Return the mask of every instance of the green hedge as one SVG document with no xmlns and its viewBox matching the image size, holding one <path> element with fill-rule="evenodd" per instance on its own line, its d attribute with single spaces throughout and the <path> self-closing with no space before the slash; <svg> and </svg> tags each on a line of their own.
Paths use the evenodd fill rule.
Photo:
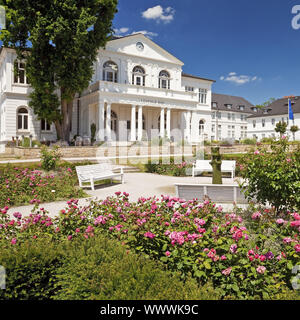
<svg viewBox="0 0 300 320">
<path fill-rule="evenodd" d="M 209 284 L 200 289 L 195 280 L 188 279 L 185 283 L 180 278 L 179 274 L 175 274 L 168 271 L 159 263 L 133 253 L 129 251 L 116 240 L 109 240 L 101 235 L 86 240 L 66 241 L 59 243 L 43 239 L 38 239 L 27 241 L 15 246 L 2 247 L 0 253 L 0 264 L 6 268 L 7 275 L 6 280 L 6 290 L 0 290 L 0 298 L 24 300 L 31 299 L 80 300 L 85 299 L 90 300 L 94 299 L 98 300 L 105 299 L 110 300 L 119 299 L 123 300 L 168 299 L 217 299 L 218 296 Z"/>
</svg>

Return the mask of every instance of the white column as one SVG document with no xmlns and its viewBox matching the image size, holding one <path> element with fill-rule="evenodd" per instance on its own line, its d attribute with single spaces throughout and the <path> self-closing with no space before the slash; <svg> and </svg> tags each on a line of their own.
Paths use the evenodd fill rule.
<svg viewBox="0 0 300 320">
<path fill-rule="evenodd" d="M 189 142 L 191 142 L 192 138 L 192 127 L 191 129 L 192 125 L 192 113 L 190 110 L 188 114 L 189 122 L 189 131 L 188 129 Z"/>
<path fill-rule="evenodd" d="M 105 134 L 104 129 L 104 109 L 105 107 L 104 102 L 99 100 L 98 105 L 98 140 L 100 141 L 104 141 Z"/>
<path fill-rule="evenodd" d="M 141 141 L 142 140 L 143 124 L 143 119 L 142 114 L 143 116 L 142 110 L 143 110 L 142 106 L 139 106 L 138 109 L 138 141 Z"/>
<path fill-rule="evenodd" d="M 165 112 L 164 108 L 161 108 L 160 121 L 160 137 L 162 137 L 162 139 L 165 135 L 165 126 L 164 122 L 165 118 Z"/>
<path fill-rule="evenodd" d="M 136 108 L 133 104 L 132 106 L 131 111 L 131 139 L 129 140 L 133 141 L 136 141 Z"/>
<path fill-rule="evenodd" d="M 111 103 L 107 103 L 106 112 L 106 136 L 108 141 L 112 140 L 111 139 Z"/>
<path fill-rule="evenodd" d="M 188 140 L 190 143 L 191 137 L 191 113 L 192 112 L 188 111 L 186 112 L 185 113 L 185 136 L 184 138 Z"/>
<path fill-rule="evenodd" d="M 167 117 L 166 122 L 167 120 L 166 126 L 167 136 L 169 140 L 171 137 L 171 111 L 168 107 L 167 112 Z"/>
</svg>

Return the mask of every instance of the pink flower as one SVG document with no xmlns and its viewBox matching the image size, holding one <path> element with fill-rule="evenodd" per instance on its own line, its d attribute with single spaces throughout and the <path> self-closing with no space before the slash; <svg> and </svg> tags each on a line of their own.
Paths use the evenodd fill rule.
<svg viewBox="0 0 300 320">
<path fill-rule="evenodd" d="M 66 238 L 69 240 L 71 240 L 72 239 L 72 235 L 70 235 Z"/>
<path fill-rule="evenodd" d="M 224 255 L 222 255 L 221 258 L 221 260 L 227 260 L 227 257 Z"/>
<path fill-rule="evenodd" d="M 16 244 L 17 240 L 18 239 L 14 238 L 11 240 L 11 244 L 14 244 L 12 245 Z"/>
<path fill-rule="evenodd" d="M 167 257 L 171 255 L 172 254 L 168 251 L 166 251 L 165 254 Z"/>
<path fill-rule="evenodd" d="M 285 160 L 289 163 L 293 160 L 289 158 L 288 158 Z"/>
<path fill-rule="evenodd" d="M 283 239 L 283 241 L 286 245 L 287 244 L 293 241 L 290 237 L 287 237 Z"/>
<path fill-rule="evenodd" d="M 256 155 L 260 154 L 259 153 L 259 151 L 257 150 L 253 153 Z"/>
<path fill-rule="evenodd" d="M 262 215 L 259 211 L 252 214 L 252 219 L 254 220 L 259 219 Z"/>
<path fill-rule="evenodd" d="M 266 269 L 264 266 L 258 266 L 256 269 L 257 272 L 261 274 L 265 273 Z"/>
<path fill-rule="evenodd" d="M 277 219 L 276 222 L 278 224 L 282 224 L 286 221 L 284 220 L 280 218 L 281 219 Z"/>
<path fill-rule="evenodd" d="M 230 250 L 233 254 L 234 253 L 237 251 L 237 246 L 238 245 L 234 244 L 230 246 Z"/>
<path fill-rule="evenodd" d="M 76 228 L 75 232 L 78 233 L 80 233 L 80 229 L 78 228 Z"/>
<path fill-rule="evenodd" d="M 145 233 L 144 236 L 145 237 L 152 239 L 156 237 L 155 234 L 152 233 L 148 231 L 148 232 Z"/>
<path fill-rule="evenodd" d="M 230 275 L 231 271 L 232 271 L 232 267 L 230 267 L 222 271 L 222 274 L 226 276 Z"/>
<path fill-rule="evenodd" d="M 300 252 L 300 244 L 296 244 L 294 248 L 296 252 Z"/>
<path fill-rule="evenodd" d="M 300 220 L 295 220 L 297 221 L 293 221 L 290 223 L 291 227 L 296 227 L 300 226 Z"/>
</svg>

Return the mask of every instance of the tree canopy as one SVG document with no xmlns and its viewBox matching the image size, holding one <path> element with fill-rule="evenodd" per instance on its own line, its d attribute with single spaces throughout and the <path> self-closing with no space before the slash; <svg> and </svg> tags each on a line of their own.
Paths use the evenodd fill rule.
<svg viewBox="0 0 300 320">
<path fill-rule="evenodd" d="M 1 32 L 0 38 L 5 46 L 16 49 L 18 59 L 26 61 L 26 74 L 34 90 L 30 96 L 30 105 L 39 118 L 44 118 L 51 122 L 55 122 L 57 133 L 60 138 L 68 141 L 71 127 L 71 118 L 73 102 L 76 93 L 80 93 L 88 86 L 93 74 L 93 65 L 100 47 L 104 47 L 112 32 L 112 21 L 117 10 L 118 0 L 0 0 L 0 4 L 6 8 L 6 29 Z"/>
</svg>

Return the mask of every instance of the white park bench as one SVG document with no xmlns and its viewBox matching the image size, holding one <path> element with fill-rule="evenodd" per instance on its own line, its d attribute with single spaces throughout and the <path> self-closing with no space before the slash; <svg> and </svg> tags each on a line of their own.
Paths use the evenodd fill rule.
<svg viewBox="0 0 300 320">
<path fill-rule="evenodd" d="M 80 166 L 76 166 L 76 170 L 79 182 L 79 187 L 84 187 L 83 183 L 90 183 L 91 190 L 95 190 L 94 186 L 96 181 L 104 180 L 109 179 L 112 181 L 113 178 L 119 177 L 122 184 L 124 183 L 124 175 L 123 168 L 114 168 L 113 170 L 113 166 L 109 163 L 103 163 L 99 164 L 89 165 Z M 116 169 L 120 169 L 120 173 L 116 173 L 112 171 Z"/>
<path fill-rule="evenodd" d="M 210 164 L 211 160 L 197 160 L 195 161 L 197 162 L 193 163 L 192 174 L 193 178 L 197 172 L 213 172 L 213 169 L 211 165 Z M 223 160 L 221 166 L 221 172 L 230 172 L 233 179 L 235 176 L 236 161 L 228 160 Z"/>
<path fill-rule="evenodd" d="M 201 201 L 206 197 L 210 198 L 212 202 L 221 203 L 230 203 L 235 202 L 241 204 L 247 204 L 248 202 L 244 195 L 244 194 L 239 185 L 235 184 L 224 184 L 220 185 L 206 184 L 195 184 L 179 183 L 175 183 L 176 192 L 176 196 L 182 199 L 189 200 L 197 199 Z"/>
</svg>

